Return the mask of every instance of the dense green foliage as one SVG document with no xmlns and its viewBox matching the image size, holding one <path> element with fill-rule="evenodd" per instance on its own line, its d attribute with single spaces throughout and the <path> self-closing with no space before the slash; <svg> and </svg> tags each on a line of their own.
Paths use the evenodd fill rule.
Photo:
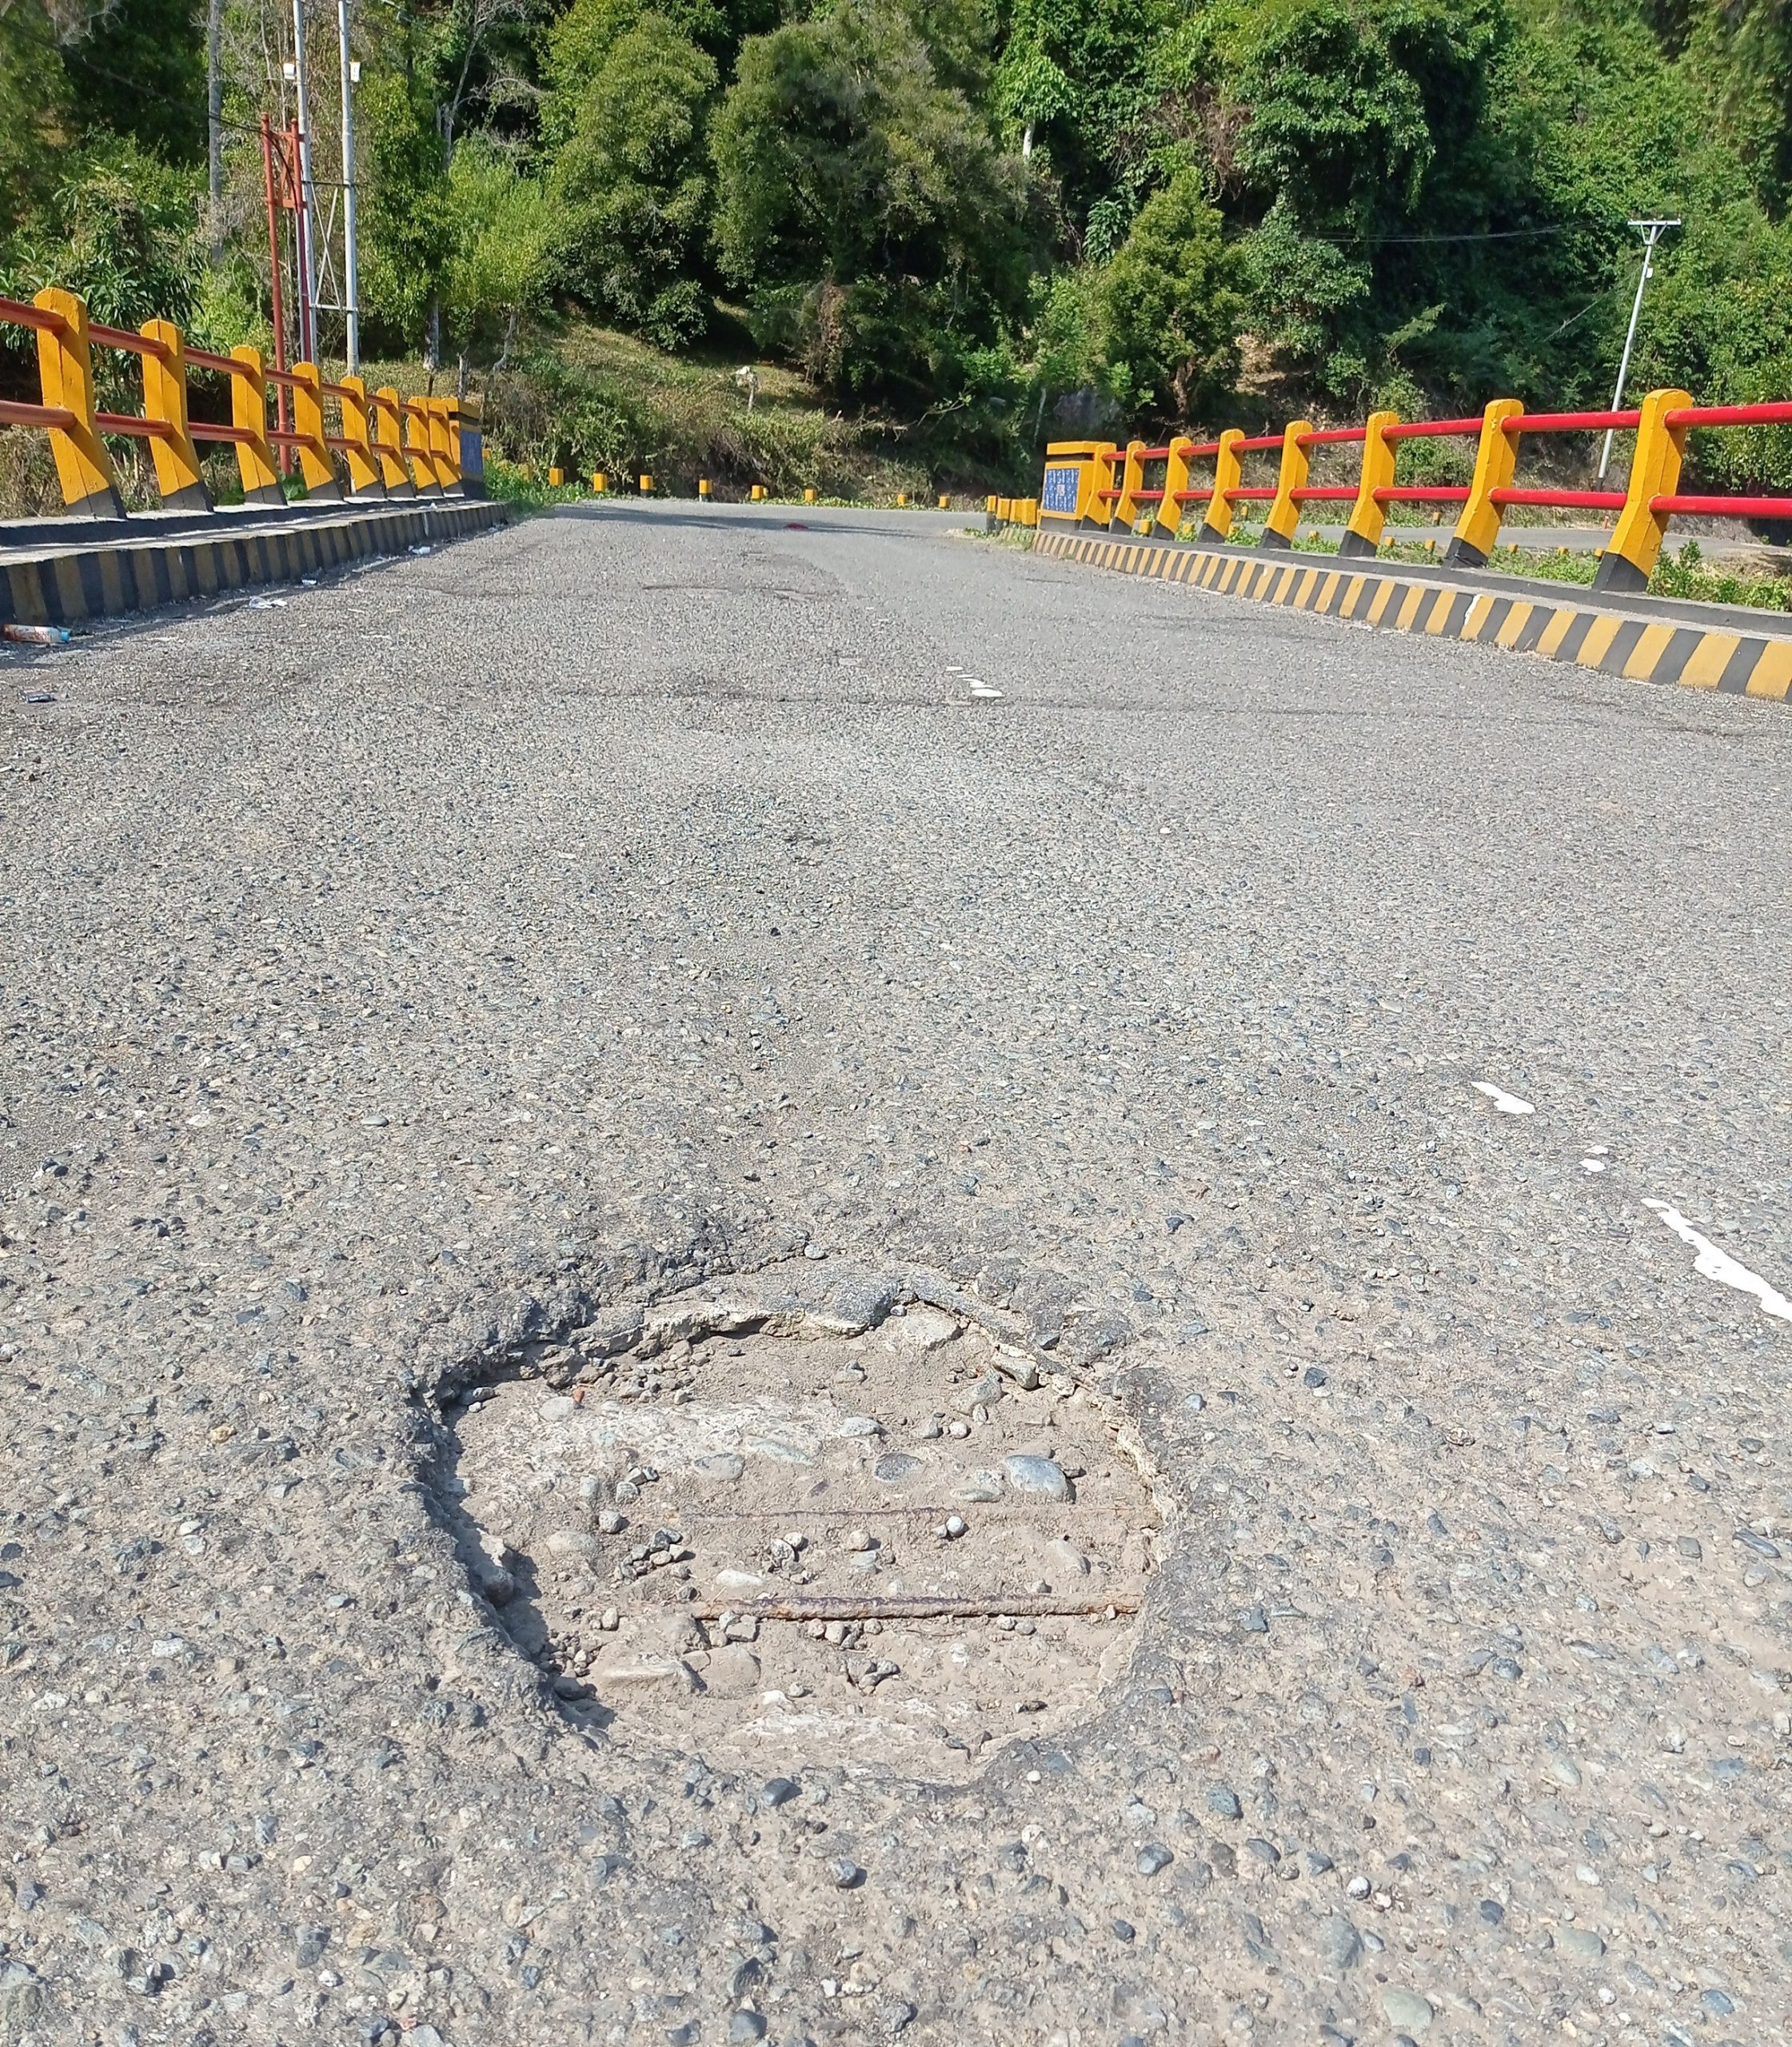
<svg viewBox="0 0 1792 2047">
<path fill-rule="evenodd" d="M 1232 387 L 1239 369 L 1238 336 L 1247 311 L 1239 249 L 1224 241 L 1223 217 L 1204 198 L 1194 171 L 1184 169 L 1143 205 L 1125 241 L 1099 274 L 1100 354 L 1117 397 L 1130 408 L 1184 420 L 1201 417 Z"/>
<path fill-rule="evenodd" d="M 1676 383 L 1711 399 L 1792 394 L 1792 16 L 1783 0 L 403 0 L 358 10 L 363 281 L 368 347 L 488 370 L 531 358 L 566 321 L 593 319 L 668 347 L 738 352 L 747 334 L 842 408 L 886 417 L 915 449 L 965 465 L 1028 462 L 1040 438 L 1076 425 L 1283 417 L 1290 410 L 1476 406 L 1495 392 L 1563 406 L 1608 397 L 1640 261 L 1631 217 L 1677 215 L 1646 305 L 1632 385 Z M 165 310 L 205 329 L 267 317 L 257 114 L 283 115 L 279 15 L 225 5 L 225 194 L 206 205 L 206 10 L 202 0 L 118 0 L 83 25 L 66 5 L 16 0 L 0 14 L 0 288 L 70 281 L 118 320 Z M 1699 449 L 1704 471 L 1735 484 L 1792 479 L 1792 435 L 1761 432 Z M 320 10 L 312 57 L 318 153 L 329 160 L 334 11 Z"/>
<path fill-rule="evenodd" d="M 1012 160 L 1003 158 L 972 94 L 981 82 L 983 52 L 975 10 L 937 6 L 924 12 L 900 0 L 856 0 L 788 23 L 742 46 L 736 82 L 719 111 L 712 137 L 718 181 L 716 244 L 728 277 L 749 293 L 761 341 L 797 354 L 816 382 L 841 393 L 922 401 L 961 381 L 964 353 L 997 338 L 1002 315 L 1019 311 L 1027 283 L 1026 196 Z"/>
<path fill-rule="evenodd" d="M 554 149 L 556 278 L 565 294 L 669 348 L 700 333 L 704 325 L 711 192 L 704 130 L 719 82 L 716 65 L 696 35 L 715 31 L 712 10 L 641 8 L 631 0 L 576 0 L 550 37 L 550 66 L 555 89 L 544 118 Z"/>
</svg>

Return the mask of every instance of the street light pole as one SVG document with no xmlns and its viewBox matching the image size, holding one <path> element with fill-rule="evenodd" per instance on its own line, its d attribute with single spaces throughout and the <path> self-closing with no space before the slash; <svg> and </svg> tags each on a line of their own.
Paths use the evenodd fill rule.
<svg viewBox="0 0 1792 2047">
<path fill-rule="evenodd" d="M 294 34 L 294 81 L 297 105 L 299 206 L 302 229 L 301 279 L 302 282 L 301 346 L 306 361 L 316 361 L 317 351 L 315 325 L 316 281 L 313 228 L 316 209 L 310 147 L 305 33 L 305 0 L 293 0 Z"/>
<path fill-rule="evenodd" d="M 341 75 L 341 154 L 344 196 L 344 250 L 345 351 L 348 374 L 358 374 L 360 368 L 358 321 L 359 317 L 355 166 L 351 88 L 359 69 L 349 58 L 349 0 L 337 0 Z"/>
<path fill-rule="evenodd" d="M 1611 409 L 1615 412 L 1620 409 L 1646 285 L 1652 274 L 1652 257 L 1658 242 L 1666 231 L 1677 228 L 1682 223 L 1678 218 L 1632 220 L 1627 224 L 1644 236 L 1643 260 L 1617 379 Z M 1602 481 L 1607 473 L 1615 429 L 1608 429 L 1604 441 L 1598 478 Z"/>
</svg>

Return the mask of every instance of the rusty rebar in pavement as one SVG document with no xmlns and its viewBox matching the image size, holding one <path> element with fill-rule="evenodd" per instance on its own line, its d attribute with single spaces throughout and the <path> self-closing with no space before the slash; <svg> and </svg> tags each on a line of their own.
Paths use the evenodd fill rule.
<svg viewBox="0 0 1792 2047">
<path fill-rule="evenodd" d="M 936 1618 L 966 1618 L 1105 1616 L 1111 1609 L 1116 1616 L 1135 1613 L 1140 1605 L 1138 1594 L 1122 1593 L 1090 1600 L 1029 1595 L 1006 1599 L 996 1595 L 965 1598 L 923 1594 L 894 1594 L 880 1597 L 797 1596 L 783 1599 L 696 1602 L 685 1610 L 702 1621 L 718 1619 L 725 1613 L 739 1618 L 824 1621 L 900 1620 Z"/>
</svg>

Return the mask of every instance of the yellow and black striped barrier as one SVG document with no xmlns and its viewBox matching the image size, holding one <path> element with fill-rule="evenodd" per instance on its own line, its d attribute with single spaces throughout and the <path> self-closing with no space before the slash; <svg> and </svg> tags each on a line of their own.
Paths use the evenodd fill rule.
<svg viewBox="0 0 1792 2047">
<path fill-rule="evenodd" d="M 178 536 L 66 545 L 0 564 L 0 622 L 66 626 L 241 589 L 286 583 L 405 553 L 413 546 L 442 545 L 509 522 L 511 509 L 499 501 L 477 500 L 363 509 L 343 507 L 329 515 L 234 534 L 216 531 L 210 522 Z"/>
<path fill-rule="evenodd" d="M 1035 543 L 1040 554 L 1387 630 L 1501 648 L 1623 677 L 1785 701 L 1792 688 L 1792 619 L 1784 630 L 1754 629 L 1754 619 L 1726 618 L 1721 624 L 1537 593 L 1521 593 L 1383 569 L 1236 550 L 1110 540 L 1095 536 L 1047 530 Z"/>
</svg>

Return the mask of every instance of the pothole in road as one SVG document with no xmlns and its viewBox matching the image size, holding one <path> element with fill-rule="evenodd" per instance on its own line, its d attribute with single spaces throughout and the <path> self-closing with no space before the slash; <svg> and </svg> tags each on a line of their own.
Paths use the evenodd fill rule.
<svg viewBox="0 0 1792 2047">
<path fill-rule="evenodd" d="M 473 1575 L 521 1647 L 552 1672 L 568 1710 L 613 1731 L 754 1769 L 879 1763 L 937 1779 L 967 1777 L 1005 1739 L 1051 1733 L 1089 1714 L 1101 1686 L 1123 1670 L 1162 1524 L 1122 1413 L 1094 1391 L 936 1307 L 877 1300 L 870 1316 L 713 1298 L 662 1303 L 619 1337 L 613 1324 L 538 1349 L 518 1376 L 473 1390 L 456 1421 L 454 1463 Z"/>
</svg>

